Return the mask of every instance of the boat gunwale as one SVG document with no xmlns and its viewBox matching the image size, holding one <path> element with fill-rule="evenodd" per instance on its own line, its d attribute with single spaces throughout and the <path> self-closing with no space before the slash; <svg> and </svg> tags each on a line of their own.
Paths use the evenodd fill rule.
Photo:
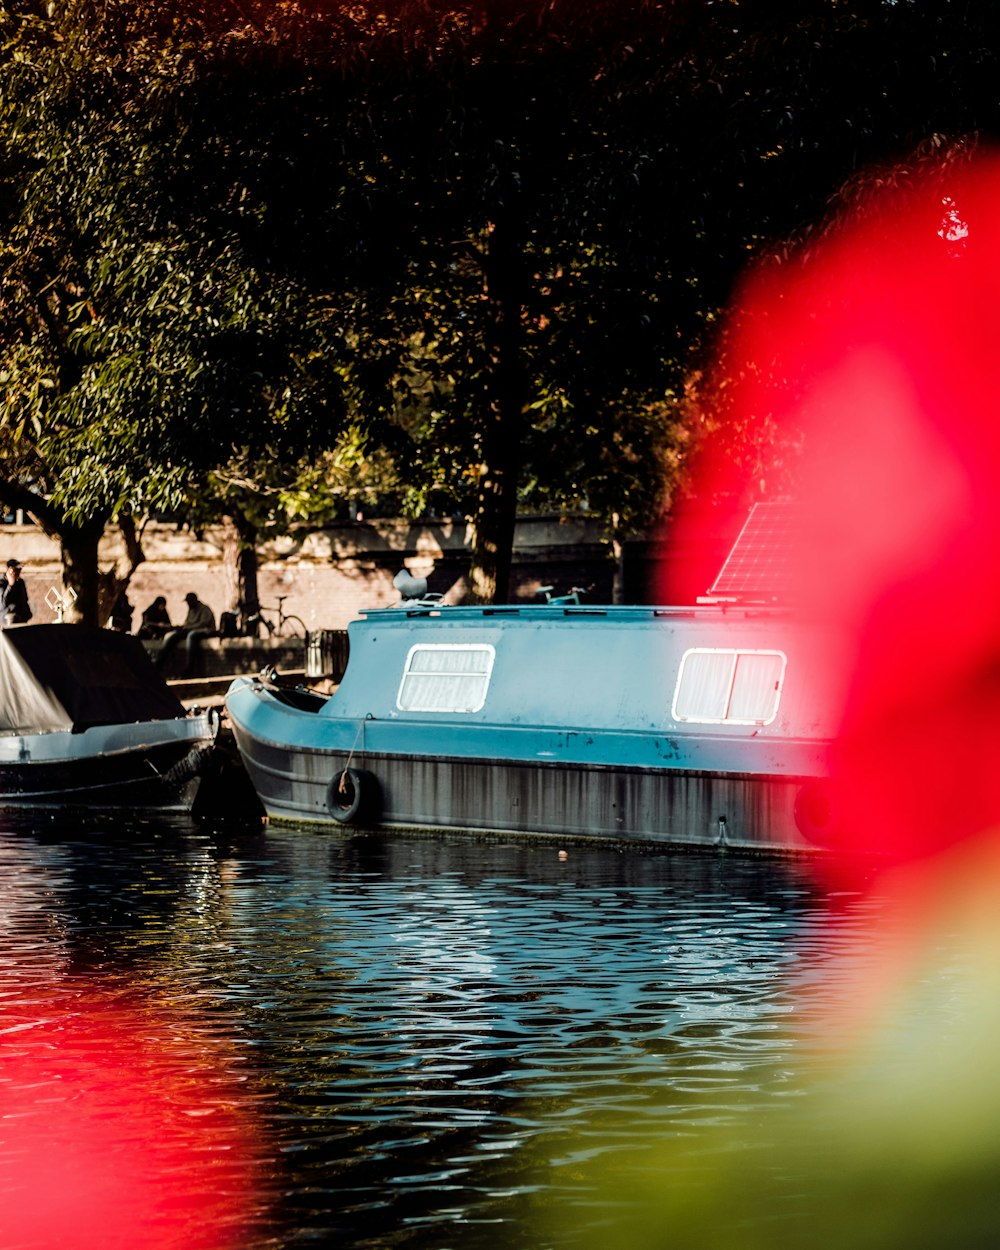
<svg viewBox="0 0 1000 1250">
<path fill-rule="evenodd" d="M 391 759 L 449 760 L 471 762 L 577 765 L 598 769 L 656 774 L 667 772 L 719 776 L 719 767 L 699 769 L 665 759 L 662 764 L 557 760 L 535 755 L 424 753 L 402 747 L 396 750 L 308 744 L 277 739 L 246 720 L 238 723 L 228 705 L 231 694 L 247 693 L 263 709 L 305 724 L 337 725 L 343 731 L 361 734 L 366 725 L 380 725 L 392 730 L 403 727 L 414 732 L 437 727 L 460 728 L 465 735 L 513 735 L 542 734 L 620 743 L 657 741 L 714 746 L 731 750 L 736 745 L 750 749 L 821 753 L 829 747 L 829 738 L 769 734 L 747 733 L 748 725 L 732 725 L 732 732 L 693 732 L 689 729 L 647 729 L 571 728 L 556 724 L 513 725 L 503 721 L 459 721 L 453 713 L 418 713 L 388 718 L 368 714 L 364 716 L 327 716 L 289 704 L 255 676 L 237 676 L 226 695 L 226 708 L 231 726 L 272 750 L 290 750 L 308 755 L 350 754 Z M 810 779 L 825 774 L 822 770 L 808 773 L 739 771 L 727 769 L 721 770 L 724 776 L 743 776 L 759 780 L 769 777 Z"/>
<path fill-rule="evenodd" d="M 684 777 L 712 779 L 724 778 L 763 784 L 770 782 L 802 784 L 826 775 L 817 773 L 759 773 L 701 768 L 666 764 L 661 767 L 646 765 L 603 763 L 545 758 L 530 758 L 451 755 L 438 753 L 428 754 L 407 751 L 361 750 L 348 747 L 324 748 L 287 744 L 241 728 L 237 733 L 237 739 L 241 732 L 263 747 L 288 754 L 330 757 L 342 756 L 366 767 L 376 760 L 404 760 L 422 763 L 455 763 L 496 767 L 536 767 L 555 771 L 572 769 L 593 772 L 607 772 L 645 775 L 657 777 L 667 774 Z M 294 774 L 286 774 L 255 762 L 255 766 L 276 776 L 292 778 Z"/>
</svg>

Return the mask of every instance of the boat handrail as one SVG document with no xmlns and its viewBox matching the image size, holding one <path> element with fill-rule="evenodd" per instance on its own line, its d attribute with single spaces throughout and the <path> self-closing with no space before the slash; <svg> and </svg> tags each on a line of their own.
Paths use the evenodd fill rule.
<svg viewBox="0 0 1000 1250">
<path fill-rule="evenodd" d="M 739 618 L 766 617 L 794 618 L 796 614 L 784 605 L 748 604 L 646 605 L 552 604 L 455 605 L 415 600 L 385 607 L 360 609 L 359 618 L 372 620 L 396 617 L 400 619 L 433 618 L 449 619 L 457 621 L 496 618 L 542 620 L 599 618 L 610 620 L 633 621 L 673 619 L 678 620 L 720 615 Z"/>
</svg>

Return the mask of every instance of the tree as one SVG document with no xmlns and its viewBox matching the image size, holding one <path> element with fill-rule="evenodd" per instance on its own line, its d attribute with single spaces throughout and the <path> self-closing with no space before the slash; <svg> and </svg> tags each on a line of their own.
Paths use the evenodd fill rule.
<svg viewBox="0 0 1000 1250">
<path fill-rule="evenodd" d="M 505 595 L 517 501 L 596 502 L 609 518 L 649 519 L 677 433 L 656 415 L 686 347 L 682 327 L 695 297 L 663 299 L 655 284 L 663 274 L 662 222 L 640 234 L 629 181 L 645 157 L 626 138 L 632 108 L 623 102 L 623 82 L 642 78 L 665 36 L 655 5 L 577 6 L 485 5 L 470 16 L 455 6 L 400 4 L 382 12 L 382 23 L 324 27 L 321 17 L 310 31 L 308 88 L 300 87 L 289 125 L 290 76 L 246 117 L 247 139 L 229 148 L 236 165 L 220 177 L 252 168 L 247 193 L 267 227 L 268 262 L 335 295 L 344 341 L 360 345 L 353 379 L 371 441 L 395 443 L 417 507 L 435 496 L 450 496 L 473 521 L 473 594 L 479 599 Z M 246 159 L 279 126 L 284 137 L 262 162 Z M 647 38 L 646 58 L 637 70 L 625 66 L 640 36 Z M 336 52 L 346 38 L 350 55 Z"/>
<path fill-rule="evenodd" d="M 97 621 L 112 603 L 122 579 L 107 575 L 102 609 L 96 543 L 109 520 L 118 519 L 136 536 L 135 520 L 153 509 L 173 509 L 205 490 L 209 473 L 232 459 L 294 460 L 335 436 L 344 408 L 338 380 L 323 349 L 325 319 L 313 295 L 271 272 L 261 272 L 241 248 L 237 232 L 219 228 L 219 204 L 179 206 L 169 194 L 175 162 L 185 156 L 176 126 L 177 101 L 194 73 L 189 10 L 181 3 L 168 13 L 97 0 L 81 0 L 50 11 L 25 2 L 2 13 L 4 70 L 0 100 L 0 159 L 11 175 L 2 211 L 0 326 L 3 336 L 0 498 L 29 512 L 62 546 L 65 583 L 77 592 L 76 615 Z M 197 53 L 211 60 L 211 38 Z M 131 566 L 142 556 L 133 543 Z"/>
<path fill-rule="evenodd" d="M 943 198 L 953 169 L 1000 135 L 1000 109 L 991 85 L 998 71 L 1000 11 L 981 0 L 957 6 L 945 0 L 874 0 L 839 3 L 817 0 L 804 4 L 729 5 L 730 39 L 722 32 L 703 61 L 706 128 L 717 127 L 726 140 L 706 147 L 703 182 L 706 233 L 746 251 L 742 265 L 724 257 L 706 272 L 729 273 L 729 285 L 696 348 L 684 389 L 685 423 L 692 449 L 683 489 L 697 492 L 710 475 L 719 494 L 728 493 L 732 515 L 741 519 L 750 500 L 795 488 L 801 434 L 772 421 L 767 390 L 775 398 L 792 383 L 765 357 L 736 360 L 729 349 L 743 322 L 745 276 L 763 267 L 797 267 L 834 230 L 866 213 L 873 198 L 890 186 L 925 185 L 935 175 Z M 761 404 L 752 421 L 735 418 L 729 398 L 748 368 L 758 374 Z M 712 462 L 707 474 L 700 471 L 703 458 Z"/>
<path fill-rule="evenodd" d="M 406 440 L 414 503 L 449 492 L 474 521 L 473 587 L 476 598 L 504 597 L 516 503 L 531 500 L 593 501 L 609 518 L 649 519 L 687 452 L 691 362 L 712 342 L 719 315 L 749 257 L 767 250 L 821 215 L 840 184 L 866 162 L 887 160 L 932 133 L 984 125 L 995 115 L 990 7 L 974 2 L 957 23 L 947 0 L 895 4 L 880 0 L 735 3 L 535 3 L 507 0 L 466 9 L 445 3 L 379 5 L 362 11 L 355 26 L 320 36 L 308 55 L 337 66 L 333 79 L 315 78 L 316 119 L 338 118 L 333 162 L 326 173 L 329 131 L 305 128 L 294 162 L 314 179 L 323 209 L 314 213 L 300 177 L 289 219 L 315 237 L 347 240 L 313 265 L 315 282 L 340 289 L 344 332 L 367 350 L 362 383 L 366 426 L 378 440 L 396 423 Z M 352 51 L 338 60 L 328 49 L 345 39 Z"/>
<path fill-rule="evenodd" d="M 948 0 L 674 0 L 479 0 L 378 0 L 349 7 L 327 0 L 72 1 L 57 10 L 20 0 L 1 11 L 0 161 L 8 175 L 2 202 L 4 428 L 10 450 L 6 490 L 38 491 L 67 544 L 67 578 L 84 588 L 94 580 L 90 546 L 74 555 L 77 528 L 214 498 L 212 481 L 253 483 L 242 503 L 230 490 L 221 503 L 250 516 L 268 491 L 300 496 L 294 472 L 351 439 L 379 451 L 412 506 L 448 498 L 473 520 L 473 594 L 482 599 L 505 596 L 517 503 L 589 504 L 621 532 L 653 516 L 688 455 L 690 372 L 746 262 L 822 214 L 836 188 L 861 165 L 906 151 L 929 134 L 996 128 L 994 14 L 984 0 L 970 0 L 959 23 Z"/>
</svg>

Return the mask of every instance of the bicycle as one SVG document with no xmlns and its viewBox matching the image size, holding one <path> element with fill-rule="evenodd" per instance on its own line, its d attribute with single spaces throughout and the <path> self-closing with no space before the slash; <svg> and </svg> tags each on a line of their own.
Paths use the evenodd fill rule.
<svg viewBox="0 0 1000 1250">
<path fill-rule="evenodd" d="M 277 607 L 261 606 L 258 611 L 246 617 L 245 625 L 247 634 L 252 637 L 287 638 L 305 639 L 307 631 L 304 621 L 297 615 L 284 613 L 283 602 L 289 596 L 277 596 Z M 275 620 L 264 615 L 265 612 L 278 613 Z"/>
<path fill-rule="evenodd" d="M 556 606 L 577 605 L 581 603 L 581 595 L 586 593 L 593 587 L 586 587 L 572 586 L 567 593 L 555 596 L 551 593 L 555 588 L 551 586 L 539 586 L 538 594 L 544 594 L 546 604 Z"/>
</svg>

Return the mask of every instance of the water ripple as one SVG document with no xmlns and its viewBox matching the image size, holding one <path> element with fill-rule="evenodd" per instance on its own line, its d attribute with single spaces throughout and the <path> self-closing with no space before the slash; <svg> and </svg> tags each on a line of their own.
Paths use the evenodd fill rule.
<svg viewBox="0 0 1000 1250">
<path fill-rule="evenodd" d="M 550 845 L 326 836 L 309 831 L 200 829 L 183 822 L 124 828 L 109 822 L 39 829 L 22 820 L 0 830 L 0 878 L 5 922 L 0 945 L 0 1034 L 7 1042 L 83 1010 L 95 991 L 138 1012 L 152 1038 L 165 1029 L 180 1079 L 200 1094 L 185 1106 L 188 1119 L 210 1118 L 234 1098 L 254 1122 L 257 1205 L 253 1231 L 242 1230 L 242 1250 L 330 1243 L 346 1247 L 493 1247 L 533 1245 L 529 1213 L 541 1196 L 587 1205 L 586 1167 L 609 1151 L 634 1150 L 666 1134 L 691 1135 L 800 1095 L 809 1075 L 816 1013 L 836 1010 L 849 961 L 866 958 L 866 906 L 843 899 L 837 910 L 794 866 L 719 857 L 682 857 L 577 847 L 562 861 Z M 203 1060 L 225 1055 L 214 1090 Z M 43 1092 L 25 1115 L 50 1115 Z"/>
</svg>

